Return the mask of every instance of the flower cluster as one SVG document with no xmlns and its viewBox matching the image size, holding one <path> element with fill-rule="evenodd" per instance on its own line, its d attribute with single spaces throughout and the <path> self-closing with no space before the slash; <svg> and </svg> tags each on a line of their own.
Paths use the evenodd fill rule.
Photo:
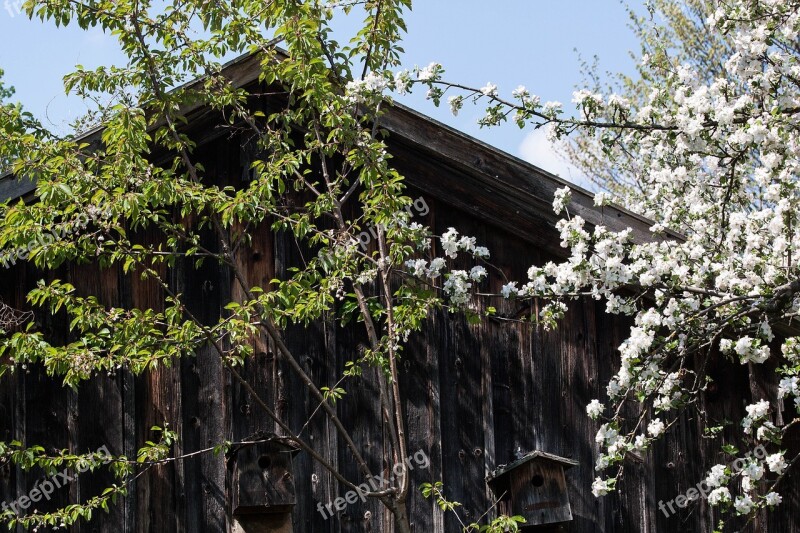
<svg viewBox="0 0 800 533">
<path fill-rule="evenodd" d="M 768 416 L 770 408 L 769 402 L 765 400 L 760 400 L 759 402 L 747 406 L 746 409 L 747 414 L 742 421 L 743 432 L 751 436 L 755 427 L 756 431 L 756 436 L 757 440 L 764 440 L 773 438 L 777 433 L 777 428 L 768 420 Z"/>
<path fill-rule="evenodd" d="M 592 484 L 592 494 L 596 497 L 603 496 L 607 494 L 614 489 L 614 479 L 608 479 L 604 480 L 598 476 Z"/>
<path fill-rule="evenodd" d="M 762 363 L 768 359 L 770 354 L 769 347 L 761 344 L 761 339 L 754 339 L 746 335 L 738 339 L 735 343 L 729 339 L 722 339 L 720 342 L 720 350 L 727 353 L 733 350 L 739 358 L 742 364 L 746 364 L 747 362 Z"/>
<path fill-rule="evenodd" d="M 556 214 L 560 214 L 564 210 L 571 200 L 571 191 L 569 187 L 563 187 L 555 192 L 553 204 L 553 210 Z"/>
<path fill-rule="evenodd" d="M 779 385 L 777 393 L 778 398 L 782 399 L 787 396 L 794 396 L 794 402 L 796 407 L 800 412 L 800 378 L 797 376 L 792 376 L 781 379 Z"/>
<path fill-rule="evenodd" d="M 447 259 L 456 259 L 460 253 L 465 253 L 475 260 L 484 260 L 489 258 L 490 254 L 486 247 L 476 245 L 476 238 L 465 235 L 460 235 L 455 228 L 451 227 L 438 239 L 441 249 L 445 257 L 435 257 L 429 262 L 425 259 L 410 259 L 405 262 L 410 274 L 419 278 L 427 278 L 433 280 L 442 275 L 445 279 L 442 289 L 451 304 L 456 307 L 461 307 L 468 303 L 472 297 L 473 283 L 479 283 L 488 277 L 488 270 L 483 265 L 474 265 L 470 270 L 454 269 L 446 272 Z"/>
<path fill-rule="evenodd" d="M 346 97 L 353 103 L 362 103 L 371 101 L 375 99 L 381 99 L 385 90 L 390 87 L 391 82 L 383 76 L 374 72 L 369 72 L 362 80 L 353 80 L 347 83 L 345 90 Z"/>
<path fill-rule="evenodd" d="M 712 466 L 704 482 L 711 491 L 708 497 L 709 504 L 713 506 L 719 506 L 733 503 L 733 507 L 738 514 L 747 515 L 763 506 L 774 507 L 782 503 L 782 497 L 777 493 L 771 490 L 762 496 L 758 494 L 759 488 L 766 480 L 765 476 L 768 471 L 780 475 L 785 470 L 786 466 L 782 453 L 767 455 L 763 447 L 758 447 L 755 453 L 748 453 L 746 457 L 738 458 L 729 466 L 719 464 Z M 740 478 L 739 485 L 741 489 L 741 494 L 734 497 L 729 487 L 730 481 L 736 477 Z"/>
</svg>

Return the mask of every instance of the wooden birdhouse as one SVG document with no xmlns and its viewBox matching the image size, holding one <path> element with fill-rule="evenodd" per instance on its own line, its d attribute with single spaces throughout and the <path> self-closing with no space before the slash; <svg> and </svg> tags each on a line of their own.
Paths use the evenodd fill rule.
<svg viewBox="0 0 800 533">
<path fill-rule="evenodd" d="M 230 452 L 228 461 L 229 469 L 231 511 L 235 515 L 290 513 L 296 501 L 292 464 L 293 457 L 299 450 L 292 445 L 283 441 L 270 441 L 240 447 Z"/>
<path fill-rule="evenodd" d="M 526 520 L 525 527 L 534 530 L 539 526 L 552 525 L 573 520 L 572 516 L 565 476 L 565 470 L 579 463 L 575 461 L 540 451 L 534 451 L 507 465 L 502 465 L 488 476 L 487 482 L 499 499 L 498 512 L 509 515 L 522 515 Z"/>
</svg>

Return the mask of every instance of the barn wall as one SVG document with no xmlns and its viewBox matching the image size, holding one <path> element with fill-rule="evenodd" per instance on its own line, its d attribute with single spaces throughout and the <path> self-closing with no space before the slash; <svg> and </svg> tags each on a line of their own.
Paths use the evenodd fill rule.
<svg viewBox="0 0 800 533">
<path fill-rule="evenodd" d="M 563 530 L 577 532 L 711 531 L 716 518 L 703 503 L 667 519 L 657 507 L 698 483 L 709 466 L 725 460 L 713 454 L 720 441 L 698 439 L 698 421 L 685 417 L 653 451 L 627 463 L 620 493 L 598 500 L 590 494 L 597 425 L 584 415 L 589 400 L 604 397 L 603 385 L 614 372 L 615 350 L 630 325 L 623 319 L 604 314 L 601 303 L 577 301 L 557 330 L 548 333 L 530 324 L 509 320 L 527 312 L 514 302 L 495 302 L 500 318 L 472 326 L 459 314 L 433 313 L 422 333 L 411 338 L 400 365 L 411 452 L 422 451 L 430 460 L 429 468 L 413 470 L 413 484 L 443 480 L 449 498 L 462 503 L 463 517 L 473 520 L 492 504 L 484 478 L 491 469 L 513 460 L 515 451 L 542 450 L 579 461 L 566 475 L 574 520 Z M 123 372 L 93 379 L 74 393 L 34 368 L 0 379 L 0 438 L 88 452 L 105 444 L 112 453 L 134 455 L 136 449 L 153 436 L 149 427 L 167 423 L 182 436 L 173 453 L 181 454 L 276 428 L 238 383 L 234 382 L 211 350 L 202 349 L 193 357 L 135 378 Z M 155 468 L 135 481 L 127 498 L 107 514 L 73 529 L 82 532 L 171 532 L 224 531 L 230 528 L 225 457 L 208 454 Z M 524 279 L 528 266 L 555 259 L 541 241 L 553 228 L 533 228 L 530 239 L 520 239 L 520 225 L 507 226 L 478 218 L 466 208 L 470 192 L 431 182 L 433 193 L 421 187 L 438 163 L 413 156 L 412 147 L 398 145 L 398 167 L 409 176 L 411 198 L 423 197 L 430 211 L 423 219 L 440 235 L 452 226 L 491 248 L 492 262 L 510 279 Z M 91 265 L 65 266 L 56 272 L 42 273 L 21 265 L 0 273 L 0 295 L 8 304 L 25 308 L 24 295 L 40 278 L 60 278 L 74 284 L 80 292 L 99 294 L 104 304 L 160 308 L 164 295 L 155 283 Z M 337 517 L 326 520 L 315 509 L 343 494 L 329 474 L 302 452 L 293 460 L 297 503 L 292 516 L 295 532 L 389 532 L 391 521 L 379 502 L 353 504 Z M 367 341 L 360 327 L 337 328 L 330 317 L 308 327 L 290 327 L 285 339 L 309 375 L 319 384 L 332 384 Z M 268 338 L 253 339 L 256 355 L 241 370 L 256 390 L 296 431 L 302 428 L 316 405 L 297 377 L 279 360 Z M 392 466 L 382 454 L 388 438 L 380 418 L 375 372 L 369 372 L 336 408 L 375 472 Z M 216 321 L 225 302 L 240 291 L 227 270 L 209 261 L 198 269 L 185 263 L 164 274 L 175 289 L 188 295 L 189 308 L 208 322 Z M 264 285 L 301 262 L 305 251 L 289 235 L 272 233 L 265 225 L 239 259 L 251 283 Z M 710 417 L 737 419 L 752 396 L 747 367 L 718 372 L 719 391 L 705 396 L 701 407 Z M 302 434 L 350 479 L 359 480 L 357 468 L 329 421 L 317 415 Z M 207 144 L 205 167 L 220 183 L 236 184 L 241 174 L 238 147 L 219 138 Z M 414 532 L 458 531 L 457 522 L 414 491 L 410 504 Z M 26 493 L 42 475 L 2 466 L 0 470 L 0 502 Z M 772 532 L 800 531 L 789 510 L 797 507 L 797 474 L 783 485 L 794 488 L 794 497 L 785 499 L 781 512 L 757 525 Z M 59 504 L 97 494 L 106 479 L 86 474 L 53 499 Z M 40 324 L 53 339 L 70 339 L 64 319 L 57 316 Z M 504 281 L 494 274 L 483 289 L 497 292 Z M 157 239 L 154 235 L 141 234 L 140 240 Z"/>
</svg>

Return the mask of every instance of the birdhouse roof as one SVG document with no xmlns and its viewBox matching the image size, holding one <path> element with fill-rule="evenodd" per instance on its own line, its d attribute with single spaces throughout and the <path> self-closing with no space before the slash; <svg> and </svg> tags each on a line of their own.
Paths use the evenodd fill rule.
<svg viewBox="0 0 800 533">
<path fill-rule="evenodd" d="M 494 481 L 521 466 L 529 462 L 534 460 L 551 462 L 559 464 L 565 469 L 578 465 L 579 462 L 553 454 L 537 450 L 528 453 L 519 459 L 509 464 L 498 466 L 487 478 L 488 482 Z"/>
</svg>

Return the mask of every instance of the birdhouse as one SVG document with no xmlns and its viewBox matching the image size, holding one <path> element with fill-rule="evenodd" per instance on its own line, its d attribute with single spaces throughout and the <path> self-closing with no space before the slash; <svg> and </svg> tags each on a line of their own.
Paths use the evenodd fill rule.
<svg viewBox="0 0 800 533">
<path fill-rule="evenodd" d="M 498 509 L 502 514 L 523 516 L 526 520 L 525 527 L 533 529 L 537 526 L 551 525 L 572 520 L 572 516 L 565 476 L 565 470 L 579 463 L 575 461 L 540 451 L 534 451 L 507 465 L 502 465 L 488 476 L 487 482 L 499 500 Z"/>
<path fill-rule="evenodd" d="M 290 513 L 296 501 L 292 464 L 293 457 L 300 449 L 284 441 L 269 441 L 242 446 L 228 453 L 231 509 L 234 515 Z"/>
</svg>

